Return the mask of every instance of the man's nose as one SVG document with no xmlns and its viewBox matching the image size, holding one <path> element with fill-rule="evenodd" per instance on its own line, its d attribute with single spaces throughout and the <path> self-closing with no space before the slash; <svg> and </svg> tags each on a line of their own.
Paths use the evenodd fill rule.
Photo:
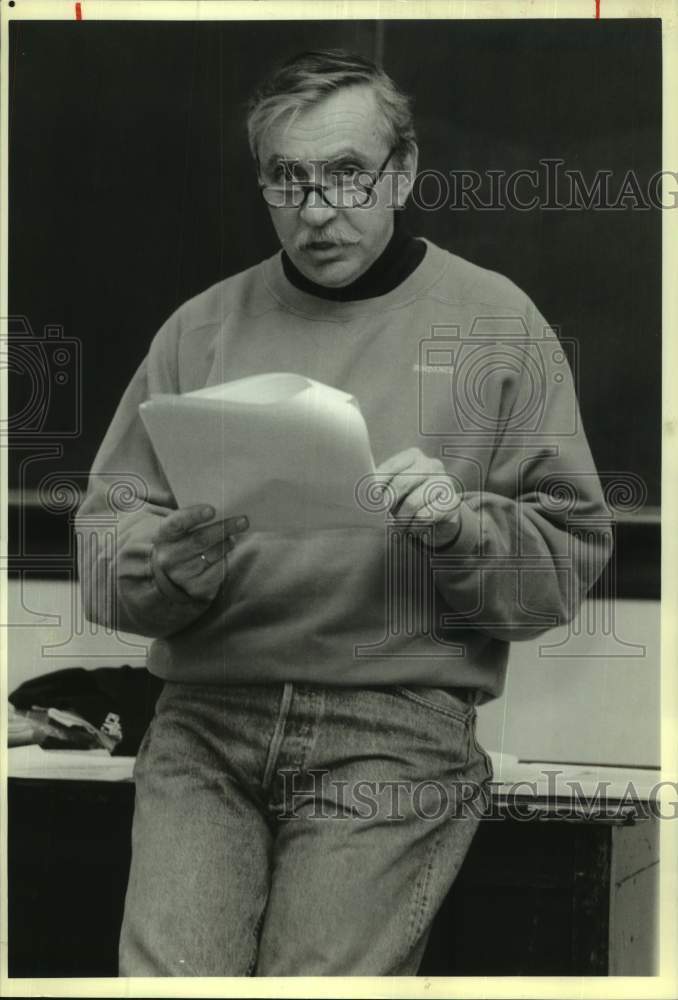
<svg viewBox="0 0 678 1000">
<path fill-rule="evenodd" d="M 319 191 L 315 189 L 311 189 L 308 193 L 306 198 L 300 210 L 300 216 L 304 223 L 313 227 L 322 227 L 335 218 L 337 214 L 337 209 L 327 203 L 324 199 Z"/>
</svg>

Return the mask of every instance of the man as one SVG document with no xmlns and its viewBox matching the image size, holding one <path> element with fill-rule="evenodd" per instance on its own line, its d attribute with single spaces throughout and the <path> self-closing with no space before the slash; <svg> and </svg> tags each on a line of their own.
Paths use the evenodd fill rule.
<svg viewBox="0 0 678 1000">
<path fill-rule="evenodd" d="M 610 554 L 604 507 L 563 352 L 530 300 L 510 282 L 408 234 L 399 220 L 417 172 L 417 148 L 409 103 L 385 73 L 364 58 L 333 51 L 302 54 L 274 74 L 252 99 L 247 126 L 259 183 L 283 252 L 210 288 L 181 307 L 162 327 L 128 388 L 98 454 L 79 520 L 84 603 L 89 619 L 155 638 L 147 666 L 166 683 L 137 758 L 133 857 L 120 945 L 121 975 L 415 975 L 434 916 L 454 880 L 475 832 L 492 768 L 475 737 L 476 705 L 501 693 L 510 641 L 529 638 L 571 618 Z M 244 509 L 216 523 L 211 504 L 179 510 L 139 419 L 138 406 L 155 392 L 180 393 L 271 370 L 300 373 L 352 394 L 365 418 L 389 521 L 384 528 L 252 532 Z M 133 473 L 141 486 L 125 510 L 110 511 L 110 482 L 115 473 Z M 105 544 L 103 533 L 115 513 L 115 544 Z M 427 341 L 446 350 L 421 354 Z"/>
</svg>

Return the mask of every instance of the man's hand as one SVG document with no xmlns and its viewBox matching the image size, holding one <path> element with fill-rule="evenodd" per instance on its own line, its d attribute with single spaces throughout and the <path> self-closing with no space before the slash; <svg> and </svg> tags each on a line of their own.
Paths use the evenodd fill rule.
<svg viewBox="0 0 678 1000">
<path fill-rule="evenodd" d="M 201 600 L 212 600 L 227 575 L 227 556 L 234 546 L 233 535 L 245 531 L 249 526 L 248 519 L 243 516 L 230 518 L 204 527 L 199 527 L 214 517 L 215 511 L 210 506 L 196 505 L 177 510 L 165 518 L 153 540 L 152 558 L 155 565 L 177 586 L 189 596 Z"/>
<path fill-rule="evenodd" d="M 440 460 L 425 455 L 419 448 L 410 448 L 387 459 L 376 470 L 376 481 L 382 486 L 389 501 L 389 512 L 396 522 L 411 530 L 422 529 L 434 522 L 434 543 L 436 547 L 449 544 L 459 532 L 459 505 L 462 498 Z M 422 539 L 428 543 L 430 537 L 423 533 Z"/>
</svg>

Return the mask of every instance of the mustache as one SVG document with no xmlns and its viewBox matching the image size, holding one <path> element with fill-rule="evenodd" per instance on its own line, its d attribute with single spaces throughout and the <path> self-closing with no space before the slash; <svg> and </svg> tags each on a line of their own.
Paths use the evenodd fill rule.
<svg viewBox="0 0 678 1000">
<path fill-rule="evenodd" d="M 329 227 L 325 229 L 302 234 L 295 239 L 294 244 L 296 250 L 304 250 L 313 244 L 321 242 L 325 242 L 334 244 L 338 246 L 346 246 L 355 245 L 360 242 L 360 238 L 349 234 L 340 229 Z"/>
</svg>

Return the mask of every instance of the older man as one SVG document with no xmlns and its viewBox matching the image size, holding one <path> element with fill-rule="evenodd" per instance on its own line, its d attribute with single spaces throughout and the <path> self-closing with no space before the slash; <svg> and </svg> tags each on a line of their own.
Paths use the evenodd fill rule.
<svg viewBox="0 0 678 1000">
<path fill-rule="evenodd" d="M 147 667 L 166 682 L 137 759 L 132 863 L 120 948 L 122 975 L 416 974 L 434 915 L 453 882 L 476 829 L 491 767 L 475 736 L 476 704 L 501 694 L 510 640 L 531 637 L 571 618 L 608 558 L 610 546 L 600 488 L 579 416 L 570 372 L 560 345 L 528 298 L 513 283 L 409 234 L 399 220 L 417 172 L 417 149 L 409 102 L 384 72 L 363 58 L 335 51 L 304 53 L 276 72 L 252 99 L 247 125 L 259 183 L 283 251 L 189 300 L 164 324 L 128 388 L 98 454 L 79 521 L 84 602 L 90 619 L 154 638 Z M 211 504 L 179 510 L 139 419 L 138 406 L 154 392 L 180 393 L 269 370 L 296 372 L 349 392 L 360 404 L 391 513 L 384 528 L 253 532 L 245 509 L 216 524 Z M 125 511 L 109 511 L 110 475 L 132 471 L 147 487 Z M 115 546 L 104 545 L 102 531 L 115 514 Z"/>
</svg>

